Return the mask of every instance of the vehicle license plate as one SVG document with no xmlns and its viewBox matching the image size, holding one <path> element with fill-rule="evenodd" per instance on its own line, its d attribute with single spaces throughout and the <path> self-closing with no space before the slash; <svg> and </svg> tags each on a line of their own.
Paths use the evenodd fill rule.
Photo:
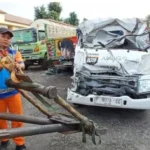
<svg viewBox="0 0 150 150">
<path fill-rule="evenodd" d="M 120 98 L 104 97 L 99 97 L 95 100 L 95 104 L 106 105 L 112 106 L 110 105 L 115 106 L 122 106 L 122 99 Z"/>
</svg>

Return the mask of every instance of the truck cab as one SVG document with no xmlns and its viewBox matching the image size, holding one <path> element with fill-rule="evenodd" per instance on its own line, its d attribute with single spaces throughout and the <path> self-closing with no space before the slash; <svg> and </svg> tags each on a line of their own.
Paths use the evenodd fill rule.
<svg viewBox="0 0 150 150">
<path fill-rule="evenodd" d="M 82 34 L 80 34 L 78 43 L 75 50 L 74 69 L 74 73 L 72 77 L 72 88 L 68 88 L 67 99 L 68 102 L 80 105 L 84 105 L 106 107 L 133 109 L 139 109 L 143 110 L 150 109 L 150 62 L 150 45 L 149 32 L 145 23 L 136 18 L 132 19 L 127 19 L 123 20 L 115 19 L 107 19 L 103 20 L 101 19 L 85 21 L 78 26 Z"/>
<path fill-rule="evenodd" d="M 43 30 L 38 30 L 37 28 L 31 27 L 33 28 L 29 28 L 20 30 L 14 30 L 13 32 L 14 36 L 12 40 L 12 45 L 15 46 L 15 45 L 18 46 L 18 49 L 22 55 L 23 58 L 25 62 L 26 69 L 30 66 L 35 64 L 39 64 L 45 66 L 43 65 L 46 53 L 46 45 L 42 44 L 42 39 L 43 41 L 46 37 L 45 36 L 45 31 Z"/>
</svg>

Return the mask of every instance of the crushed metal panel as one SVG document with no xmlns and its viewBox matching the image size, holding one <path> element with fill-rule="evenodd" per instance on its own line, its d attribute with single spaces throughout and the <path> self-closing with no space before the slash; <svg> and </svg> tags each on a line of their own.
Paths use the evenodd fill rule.
<svg viewBox="0 0 150 150">
<path fill-rule="evenodd" d="M 128 47 L 136 49 L 136 48 L 143 49 L 148 45 L 149 45 L 149 34 L 144 35 L 136 37 L 131 36 L 125 37 L 124 36 L 131 34 L 140 34 L 144 33 L 147 29 L 147 24 L 143 22 L 139 21 L 141 20 L 135 18 L 131 19 L 126 19 L 122 20 L 116 19 L 107 19 L 103 20 L 101 19 L 85 21 L 79 25 L 79 29 L 80 29 L 83 35 L 83 37 L 81 37 L 84 43 L 88 44 L 89 45 L 93 44 L 93 47 L 99 45 L 100 47 L 102 43 L 106 47 L 108 48 L 118 47 L 119 46 L 124 45 L 125 41 L 127 43 L 129 43 L 125 45 L 124 48 L 128 48 Z M 92 38 L 89 43 L 89 37 Z M 114 41 L 111 44 L 110 43 L 109 45 L 110 41 Z M 120 40 L 116 40 L 114 39 L 119 39 L 120 37 Z"/>
</svg>

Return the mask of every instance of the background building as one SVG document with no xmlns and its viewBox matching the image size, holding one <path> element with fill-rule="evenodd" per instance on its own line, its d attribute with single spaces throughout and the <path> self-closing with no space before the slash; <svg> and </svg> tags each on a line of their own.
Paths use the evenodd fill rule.
<svg viewBox="0 0 150 150">
<path fill-rule="evenodd" d="M 0 27 L 6 27 L 11 30 L 26 28 L 28 28 L 32 22 L 32 20 L 16 16 L 12 15 L 7 13 L 2 10 L 0 10 Z"/>
</svg>

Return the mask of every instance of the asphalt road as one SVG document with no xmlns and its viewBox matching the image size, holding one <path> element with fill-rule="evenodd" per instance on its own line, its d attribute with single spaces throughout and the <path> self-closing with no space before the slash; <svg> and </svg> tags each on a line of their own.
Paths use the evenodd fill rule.
<svg viewBox="0 0 150 150">
<path fill-rule="evenodd" d="M 94 121 L 99 124 L 99 126 L 108 128 L 107 134 L 102 136 L 102 144 L 97 146 L 93 145 L 91 141 L 91 137 L 87 136 L 87 143 L 85 144 L 82 143 L 82 138 L 81 133 L 78 133 L 70 135 L 65 135 L 57 133 L 40 135 L 33 136 L 24 138 L 26 139 L 26 144 L 29 150 L 150 150 L 150 111 L 140 112 L 132 110 L 111 109 L 107 108 L 95 107 L 90 107 L 84 106 L 86 107 L 76 108 L 78 111 Z M 34 81 L 42 84 L 47 86 L 50 85 L 56 85 L 59 89 L 59 93 L 62 97 L 66 98 L 66 92 L 67 88 L 71 86 L 71 73 L 65 73 L 57 75 L 49 76 L 51 75 L 45 75 L 44 72 L 37 69 L 32 69 L 26 72 Z M 40 112 L 24 99 L 23 98 L 24 111 L 25 115 L 36 116 L 44 116 Z M 50 102 L 54 107 L 57 112 L 65 111 L 63 109 L 53 102 Z M 10 150 L 14 150 L 14 145 L 13 142 L 10 146 Z M 32 125 L 26 124 L 24 126 L 30 126 Z"/>
</svg>

